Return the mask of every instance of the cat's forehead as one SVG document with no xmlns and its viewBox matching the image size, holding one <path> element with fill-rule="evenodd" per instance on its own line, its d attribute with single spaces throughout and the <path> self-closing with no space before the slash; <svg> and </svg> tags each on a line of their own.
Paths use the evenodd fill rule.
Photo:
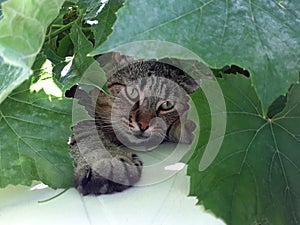
<svg viewBox="0 0 300 225">
<path fill-rule="evenodd" d="M 186 93 L 182 87 L 181 87 L 175 82 L 171 80 L 164 77 L 150 76 L 151 77 L 146 77 L 135 80 L 137 81 L 132 82 L 132 81 L 127 83 L 126 86 L 135 87 L 139 90 L 140 98 L 140 100 L 147 99 L 152 101 L 162 99 L 168 99 L 177 100 L 182 96 L 186 94 Z"/>
<path fill-rule="evenodd" d="M 146 90 L 150 91 L 155 90 L 160 90 L 164 88 L 178 89 L 178 86 L 182 87 L 188 94 L 193 92 L 199 86 L 199 82 L 190 77 L 181 70 L 171 65 L 158 62 L 146 61 L 129 64 L 127 67 L 122 68 L 115 73 L 111 76 L 107 77 L 107 82 L 108 86 L 112 86 L 115 84 L 126 86 L 131 86 L 135 85 L 139 86 L 142 90 Z"/>
<path fill-rule="evenodd" d="M 175 83 L 173 80 L 163 77 L 152 75 L 152 76 L 136 78 L 135 80 L 126 81 L 125 84 L 127 86 L 131 85 L 132 86 L 136 85 L 141 87 L 142 88 L 151 88 L 159 86 L 167 85 L 171 85 Z"/>
<path fill-rule="evenodd" d="M 134 82 L 138 79 L 140 78 L 153 77 L 163 77 L 171 79 L 175 81 L 182 78 L 180 77 L 184 74 L 183 71 L 173 66 L 163 63 L 155 61 L 138 61 L 121 68 L 111 75 L 112 76 L 107 77 L 108 82 L 110 83 L 119 82 L 117 83 L 130 82 Z"/>
</svg>

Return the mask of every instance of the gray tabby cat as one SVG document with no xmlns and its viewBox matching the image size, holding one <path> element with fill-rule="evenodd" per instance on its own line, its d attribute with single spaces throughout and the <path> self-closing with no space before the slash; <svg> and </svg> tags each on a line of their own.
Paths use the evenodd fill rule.
<svg viewBox="0 0 300 225">
<path fill-rule="evenodd" d="M 112 95 L 108 95 L 96 88 L 88 93 L 78 87 L 74 97 L 78 99 L 78 103 L 83 105 L 93 119 L 82 121 L 72 127 L 73 135 L 70 142 L 71 152 L 74 159 L 75 169 L 74 182 L 77 189 L 84 195 L 92 194 L 96 195 L 105 194 L 121 191 L 135 184 L 140 178 L 143 164 L 137 155 L 129 151 L 121 150 L 120 146 L 124 145 L 132 149 L 143 151 L 151 150 L 164 141 L 178 142 L 190 144 L 194 137 L 192 133 L 196 126 L 192 121 L 187 119 L 187 114 L 189 107 L 187 94 L 192 93 L 198 86 L 197 82 L 183 73 L 183 71 L 173 66 L 157 61 L 134 61 L 120 69 L 116 69 L 108 78 L 107 87 Z M 127 57 L 119 58 L 119 64 Z"/>
</svg>

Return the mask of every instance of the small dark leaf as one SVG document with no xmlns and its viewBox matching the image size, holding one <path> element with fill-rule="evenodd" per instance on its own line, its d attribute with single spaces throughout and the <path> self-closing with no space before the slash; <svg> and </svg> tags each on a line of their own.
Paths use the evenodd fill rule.
<svg viewBox="0 0 300 225">
<path fill-rule="evenodd" d="M 268 113 L 268 118 L 272 118 L 277 114 L 281 112 L 285 107 L 286 106 L 287 96 L 282 96 L 282 95 L 278 97 L 272 104 L 269 108 Z"/>
<path fill-rule="evenodd" d="M 93 25 L 91 29 L 94 34 L 95 44 L 95 46 L 98 46 L 104 42 L 112 31 L 112 27 L 117 17 L 116 18 L 116 13 L 120 7 L 122 7 L 124 0 L 110 0 L 104 7 L 104 8 L 95 19 L 99 20 L 98 21 L 98 24 Z"/>
</svg>

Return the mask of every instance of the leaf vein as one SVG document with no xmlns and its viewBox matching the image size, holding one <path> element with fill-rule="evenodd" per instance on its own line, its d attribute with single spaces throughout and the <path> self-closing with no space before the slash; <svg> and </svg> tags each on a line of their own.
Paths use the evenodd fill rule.
<svg viewBox="0 0 300 225">
<path fill-rule="evenodd" d="M 182 14 L 181 15 L 174 18 L 168 20 L 164 22 L 161 22 L 160 24 L 150 28 L 134 36 L 133 39 L 138 36 L 147 33 L 164 26 L 180 19 L 193 13 L 203 9 L 205 7 L 215 1 L 213 0 L 209 0 L 211 1 L 206 2 L 202 5 L 201 6 L 187 12 Z"/>
<path fill-rule="evenodd" d="M 291 198 L 289 189 L 290 191 L 290 186 L 289 184 L 287 175 L 281 158 L 281 156 L 280 158 L 281 152 L 278 146 L 275 135 L 274 130 L 272 124 L 270 126 L 273 139 L 275 146 L 275 150 L 274 154 L 276 154 L 278 156 L 279 162 L 283 175 L 286 186 L 285 195 Z M 295 214 L 296 208 L 295 210 L 293 203 L 292 205 L 292 213 L 295 221 L 297 221 L 297 219 L 295 218 Z"/>
<path fill-rule="evenodd" d="M 20 100 L 12 97 L 13 96 L 8 96 L 8 98 L 19 103 L 21 103 L 32 106 L 36 108 L 42 109 L 48 111 L 63 115 L 68 115 L 67 113 L 60 111 L 54 110 L 50 108 L 48 108 L 35 104 L 34 105 L 32 101 L 32 103 Z M 43 99 L 47 99 L 45 98 L 40 98 Z"/>
</svg>

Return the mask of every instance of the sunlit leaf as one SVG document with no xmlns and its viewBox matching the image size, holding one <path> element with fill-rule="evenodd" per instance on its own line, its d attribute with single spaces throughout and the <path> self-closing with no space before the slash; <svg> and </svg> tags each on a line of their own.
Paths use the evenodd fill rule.
<svg viewBox="0 0 300 225">
<path fill-rule="evenodd" d="M 51 1 L 41 0 L 37 1 L 25 0 L 21 1 L 15 0 L 10 0 L 2 4 L 3 17 L 0 23 L 0 30 L 2 31 L 0 35 L 0 55 L 4 58 L 5 62 L 10 62 L 11 64 L 31 67 L 35 58 L 42 46 L 45 36 L 47 27 L 57 15 L 63 2 L 62 0 L 55 0 Z"/>
<path fill-rule="evenodd" d="M 32 74 L 32 71 L 29 69 L 6 64 L 4 63 L 2 58 L 0 56 L 0 104 L 9 94 L 16 87 L 25 80 Z"/>
<path fill-rule="evenodd" d="M 62 0 L 55 0 L 51 1 L 41 0 L 34 0 L 36 1 L 26 0 L 21 1 L 15 0 L 10 0 L 2 4 L 2 10 L 3 16 L 0 22 L 0 81 L 3 80 L 0 85 L 0 103 L 6 98 L 9 93 L 27 79 L 31 74 L 30 69 L 34 61 L 36 56 L 42 48 L 48 26 L 57 15 L 63 2 Z"/>
<path fill-rule="evenodd" d="M 0 187 L 4 187 L 10 184 L 21 184 L 30 185 L 33 180 L 40 180 L 54 188 L 63 187 L 68 187 L 72 185 L 72 176 L 73 172 L 72 161 L 69 155 L 69 149 L 67 143 L 70 134 L 71 116 L 71 112 L 72 106 L 71 101 L 47 95 L 42 90 L 38 92 L 30 93 L 30 89 L 31 82 L 27 81 L 9 95 L 5 101 L 0 106 L 0 176 Z"/>
</svg>

